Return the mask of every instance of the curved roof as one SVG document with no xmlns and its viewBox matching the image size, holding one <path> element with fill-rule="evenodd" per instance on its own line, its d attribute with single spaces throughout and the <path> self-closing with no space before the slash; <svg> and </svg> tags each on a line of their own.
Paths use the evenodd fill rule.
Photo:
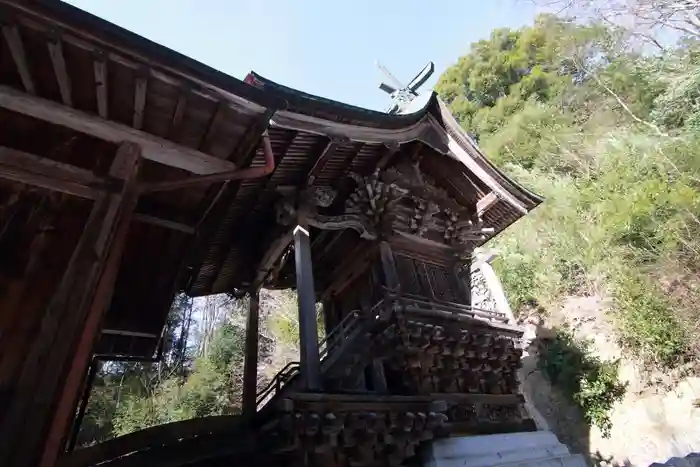
<svg viewBox="0 0 700 467">
<path fill-rule="evenodd" d="M 100 351 L 108 354 L 151 355 L 157 341 L 174 292 L 181 289 L 197 296 L 247 287 L 254 280 L 262 258 L 277 234 L 273 210 L 281 189 L 303 186 L 312 175 L 317 186 L 334 186 L 346 198 L 352 186 L 348 173 L 368 174 L 389 160 L 409 159 L 419 153 L 424 155 L 421 168 L 463 204 L 476 205 L 490 195 L 484 221 L 497 233 L 540 203 L 542 199 L 515 183 L 493 166 L 453 118 L 444 103 L 434 93 L 423 108 L 407 115 L 388 115 L 293 90 L 252 72 L 244 82 L 65 3 L 53 0 L 3 0 L 0 4 L 0 19 L 6 32 L 0 40 L 0 120 L 5 130 L 0 136 L 0 146 L 32 155 L 51 163 L 69 164 L 88 174 L 104 174 L 122 140 L 135 140 L 147 145 L 140 177 L 146 182 L 159 182 L 265 164 L 259 138 L 269 124 L 276 164 L 274 172 L 265 178 L 200 185 L 175 191 L 142 195 L 124 252 L 113 301 L 106 320 Z M 89 200 L 76 200 L 68 195 L 28 191 L 23 184 L 0 180 L 0 198 L 18 195 L 27 206 L 41 205 L 44 212 L 34 218 L 62 230 L 61 239 L 67 246 L 80 237 L 83 217 L 89 210 Z M 327 236 L 315 243 L 316 252 L 334 258 L 334 249 L 353 239 Z M 27 222 L 11 226 L 28 243 L 41 232 Z M 57 260 L 43 269 L 61 278 L 62 264 Z M 75 221 L 59 225 L 56 220 L 70 214 Z M 12 256 L 23 261 L 24 250 L 16 249 Z"/>
</svg>

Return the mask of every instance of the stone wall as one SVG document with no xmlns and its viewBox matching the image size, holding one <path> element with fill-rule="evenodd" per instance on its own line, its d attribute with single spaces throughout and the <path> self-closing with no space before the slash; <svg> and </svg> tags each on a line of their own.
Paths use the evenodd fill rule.
<svg viewBox="0 0 700 467">
<path fill-rule="evenodd" d="M 490 311 L 498 311 L 496 301 L 489 287 L 481 269 L 477 268 L 472 270 L 471 275 L 471 303 L 473 307 Z"/>
</svg>

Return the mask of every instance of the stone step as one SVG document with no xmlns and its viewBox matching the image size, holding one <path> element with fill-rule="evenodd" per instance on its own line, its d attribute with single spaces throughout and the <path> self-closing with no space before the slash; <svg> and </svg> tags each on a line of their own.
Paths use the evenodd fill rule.
<svg viewBox="0 0 700 467">
<path fill-rule="evenodd" d="M 533 467 L 537 466 L 566 467 L 585 467 L 586 463 L 583 457 L 579 455 L 571 455 L 566 446 L 559 442 L 554 434 L 548 431 L 477 436 L 444 439 L 433 442 L 424 460 L 424 467 Z"/>
<path fill-rule="evenodd" d="M 683 458 L 679 457 L 674 457 L 670 459 L 664 463 L 653 463 L 648 467 L 665 467 L 669 466 L 678 467 L 700 467 L 700 453 L 692 453 L 687 456 Z"/>
</svg>

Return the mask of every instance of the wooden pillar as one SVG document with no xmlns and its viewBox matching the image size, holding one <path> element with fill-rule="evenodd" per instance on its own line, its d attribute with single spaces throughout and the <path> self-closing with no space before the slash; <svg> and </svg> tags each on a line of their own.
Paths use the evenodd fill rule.
<svg viewBox="0 0 700 467">
<path fill-rule="evenodd" d="M 244 365 L 243 388 L 243 415 L 248 416 L 255 414 L 257 407 L 256 401 L 257 389 L 257 373 L 258 351 L 259 327 L 259 289 L 254 289 L 250 295 L 249 310 L 246 327 L 245 356 Z"/>
<path fill-rule="evenodd" d="M 3 410 L 0 420 L 0 458 L 3 464 L 15 467 L 53 467 L 64 449 L 70 426 L 99 331 L 103 315 L 109 305 L 129 225 L 137 200 L 136 177 L 140 160 L 140 148 L 132 143 L 124 143 L 119 147 L 109 175 L 125 180 L 122 191 L 116 194 L 101 194 L 95 201 L 81 237 L 66 268 L 63 278 L 57 286 L 38 327 L 33 344 L 25 358 L 9 399 L 2 402 L 8 410 Z"/>
<path fill-rule="evenodd" d="M 387 383 L 384 370 L 384 362 L 380 359 L 373 359 L 371 364 L 372 368 L 373 383 L 374 389 L 377 393 L 382 394 L 387 394 L 388 390 Z"/>
<path fill-rule="evenodd" d="M 381 263 L 382 261 L 382 267 L 384 274 L 385 286 L 391 290 L 397 290 L 399 286 L 399 280 L 393 253 L 389 242 L 382 240 L 379 244 Z"/>
<path fill-rule="evenodd" d="M 293 231 L 296 266 L 296 279 L 298 300 L 300 345 L 300 363 L 302 377 L 307 390 L 321 390 L 321 383 L 320 364 L 315 304 L 316 299 L 315 295 L 310 243 L 308 227 L 301 222 Z"/>
</svg>

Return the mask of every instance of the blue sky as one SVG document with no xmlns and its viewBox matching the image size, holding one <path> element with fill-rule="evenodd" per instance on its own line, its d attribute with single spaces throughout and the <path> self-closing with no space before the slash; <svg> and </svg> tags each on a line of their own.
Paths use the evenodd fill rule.
<svg viewBox="0 0 700 467">
<path fill-rule="evenodd" d="M 406 84 L 430 59 L 436 63 L 436 73 L 427 86 L 432 87 L 441 72 L 467 51 L 470 43 L 485 37 L 496 27 L 517 27 L 531 22 L 537 12 L 531 0 L 451 0 L 424 2 L 412 0 L 88 0 L 68 0 L 72 4 L 240 79 L 252 70 L 282 84 L 324 97 L 382 111 L 389 105 L 388 96 L 377 89 L 382 76 L 374 64 L 377 59 Z"/>
</svg>

